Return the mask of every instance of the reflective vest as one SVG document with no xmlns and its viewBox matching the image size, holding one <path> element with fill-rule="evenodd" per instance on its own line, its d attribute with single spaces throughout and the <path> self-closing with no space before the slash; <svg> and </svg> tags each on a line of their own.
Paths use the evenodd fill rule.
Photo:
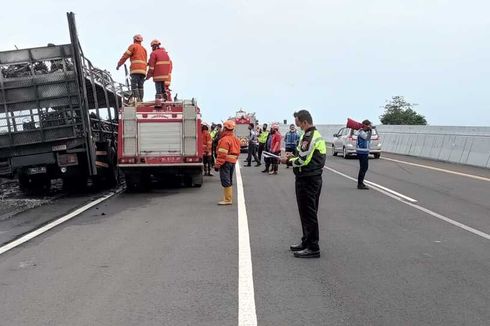
<svg viewBox="0 0 490 326">
<path fill-rule="evenodd" d="M 127 51 L 122 56 L 118 63 L 119 66 L 124 64 L 125 61 L 129 58 L 131 63 L 130 68 L 130 74 L 141 74 L 146 75 L 147 65 L 147 51 L 140 43 L 136 42 L 129 46 Z"/>
<path fill-rule="evenodd" d="M 171 80 L 172 67 L 173 68 L 172 62 L 167 52 L 164 48 L 159 48 L 151 52 L 150 58 L 148 63 L 149 67 L 147 78 L 153 77 L 153 81 L 156 82 L 163 81 L 169 87 Z"/>
<path fill-rule="evenodd" d="M 301 136 L 298 146 L 297 145 L 298 156 L 290 159 L 291 162 L 297 176 L 307 176 L 318 175 L 322 173 L 326 158 L 326 150 L 327 152 L 326 144 L 324 139 L 315 127 L 312 127 Z"/>
<path fill-rule="evenodd" d="M 216 153 L 217 153 L 216 162 L 216 166 L 222 166 L 226 162 L 234 164 L 237 162 L 238 157 L 240 153 L 240 140 L 235 136 L 233 132 L 229 131 L 224 131 L 218 143 Z"/>
<path fill-rule="evenodd" d="M 269 131 L 263 131 L 258 137 L 258 142 L 261 144 L 265 144 L 267 142 L 268 134 L 269 136 Z"/>
</svg>

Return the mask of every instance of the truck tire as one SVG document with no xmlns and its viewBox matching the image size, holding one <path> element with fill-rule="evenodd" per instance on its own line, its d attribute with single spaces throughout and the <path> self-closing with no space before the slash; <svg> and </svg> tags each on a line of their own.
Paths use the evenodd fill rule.
<svg viewBox="0 0 490 326">
<path fill-rule="evenodd" d="M 143 192 L 148 191 L 150 184 L 150 178 L 148 175 L 140 173 L 135 172 L 131 172 L 131 173 L 126 172 L 125 175 L 126 184 L 126 188 L 128 192 Z"/>
<path fill-rule="evenodd" d="M 22 192 L 26 194 L 43 194 L 49 192 L 51 185 L 51 180 L 48 175 L 38 176 L 32 176 L 30 177 L 26 175 L 20 175 L 18 178 L 19 183 L 19 187 Z"/>
<path fill-rule="evenodd" d="M 62 178 L 63 182 L 63 189 L 67 191 L 74 192 L 82 192 L 86 190 L 87 189 L 88 177 L 85 175 L 78 175 L 80 176 L 76 176 L 66 177 Z"/>
<path fill-rule="evenodd" d="M 201 173 L 197 174 L 195 174 L 192 179 L 192 187 L 201 187 L 203 183 L 203 174 Z"/>
<path fill-rule="evenodd" d="M 117 154 L 115 149 L 112 145 L 108 151 L 108 160 L 109 168 L 106 169 L 105 174 L 106 183 L 108 187 L 114 187 L 118 185 L 119 183 L 120 173 L 119 169 L 117 165 Z"/>
</svg>

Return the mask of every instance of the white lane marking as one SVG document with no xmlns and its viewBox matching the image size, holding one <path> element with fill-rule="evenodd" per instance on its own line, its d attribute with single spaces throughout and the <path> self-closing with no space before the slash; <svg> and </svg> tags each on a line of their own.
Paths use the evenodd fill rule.
<svg viewBox="0 0 490 326">
<path fill-rule="evenodd" d="M 421 206 L 417 204 L 409 202 L 403 199 L 385 191 L 380 189 L 372 188 L 390 197 L 410 206 L 430 215 L 451 224 L 474 234 L 484 238 L 490 241 L 490 234 L 481 231 L 461 223 L 442 215 Z M 324 168 L 330 171 L 340 175 L 354 181 L 358 180 L 340 172 L 325 166 Z"/>
<path fill-rule="evenodd" d="M 385 187 L 370 181 L 365 180 L 365 182 L 373 187 L 379 188 L 383 190 L 391 193 L 398 197 L 402 198 L 407 201 L 414 203 L 418 202 L 417 201 L 417 200 L 410 197 L 404 195 L 391 189 Z"/>
<path fill-rule="evenodd" d="M 490 234 L 481 231 L 461 223 L 442 215 L 430 210 L 423 207 L 419 205 L 405 202 L 406 204 L 411 206 L 419 210 L 451 224 L 467 231 L 477 235 L 488 240 L 490 240 Z"/>
<path fill-rule="evenodd" d="M 418 201 L 417 200 L 402 194 L 393 190 L 372 182 L 366 180 L 365 182 L 369 184 L 373 189 L 391 197 L 404 200 L 412 203 L 416 203 Z M 357 182 L 357 179 L 356 179 L 345 174 L 341 172 L 326 166 L 324 168 L 328 170 L 344 177 L 353 181 Z"/>
<path fill-rule="evenodd" d="M 395 162 L 413 166 L 424 168 L 437 171 L 466 177 L 471 178 L 478 180 L 490 182 L 490 178 L 487 178 L 475 175 L 462 173 L 460 172 L 438 168 L 426 165 L 419 164 L 405 161 L 399 160 L 383 157 L 381 157 L 382 159 Z"/>
<path fill-rule="evenodd" d="M 257 326 L 257 321 L 254 292 L 253 272 L 252 263 L 248 220 L 245 201 L 243 183 L 239 163 L 236 164 L 237 186 L 238 218 L 239 244 L 239 274 L 238 321 L 238 325 L 243 326 Z"/>
<path fill-rule="evenodd" d="M 67 221 L 89 209 L 94 206 L 108 199 L 118 192 L 112 192 L 79 208 L 72 212 L 52 222 L 23 236 L 18 239 L 11 242 L 1 247 L 0 248 L 0 255 L 28 241 L 38 236 L 59 225 Z"/>
</svg>

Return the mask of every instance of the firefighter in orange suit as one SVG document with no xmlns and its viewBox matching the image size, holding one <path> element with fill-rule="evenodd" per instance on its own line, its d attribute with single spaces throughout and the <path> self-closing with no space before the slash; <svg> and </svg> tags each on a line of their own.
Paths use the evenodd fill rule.
<svg viewBox="0 0 490 326">
<path fill-rule="evenodd" d="M 155 39 L 151 42 L 152 52 L 150 56 L 149 63 L 148 62 L 149 68 L 146 79 L 153 77 L 153 80 L 155 84 L 156 92 L 156 98 L 162 98 L 166 101 L 171 101 L 171 96 L 169 87 L 171 82 L 172 62 L 165 48 L 159 46 L 161 45 L 160 41 Z"/>
<path fill-rule="evenodd" d="M 116 69 L 119 69 L 123 65 L 125 61 L 129 58 L 131 63 L 130 68 L 131 86 L 133 97 L 142 102 L 144 95 L 144 91 L 143 87 L 147 70 L 147 52 L 145 48 L 141 45 L 143 38 L 139 33 L 133 37 L 134 43 L 130 45 L 119 61 Z"/>
<path fill-rule="evenodd" d="M 235 121 L 229 120 L 223 123 L 223 131 L 217 146 L 217 156 L 215 166 L 215 171 L 219 171 L 221 183 L 224 188 L 224 199 L 217 204 L 219 205 L 231 205 L 233 194 L 232 185 L 233 175 L 240 151 L 240 140 L 234 135 Z"/>
<path fill-rule="evenodd" d="M 202 127 L 202 133 L 203 151 L 203 155 L 204 175 L 207 176 L 214 176 L 211 172 L 212 162 L 212 140 L 211 136 L 209 132 L 209 128 L 207 124 L 203 124 Z"/>
</svg>

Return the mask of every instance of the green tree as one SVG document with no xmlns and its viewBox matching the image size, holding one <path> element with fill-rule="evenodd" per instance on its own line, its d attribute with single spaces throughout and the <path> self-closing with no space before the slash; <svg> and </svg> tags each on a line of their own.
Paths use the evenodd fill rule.
<svg viewBox="0 0 490 326">
<path fill-rule="evenodd" d="M 427 121 L 424 116 L 419 114 L 412 108 L 418 104 L 409 103 L 405 100 L 403 96 L 394 96 L 391 100 L 386 103 L 384 107 L 385 111 L 379 118 L 382 124 L 387 125 L 427 125 Z"/>
</svg>

